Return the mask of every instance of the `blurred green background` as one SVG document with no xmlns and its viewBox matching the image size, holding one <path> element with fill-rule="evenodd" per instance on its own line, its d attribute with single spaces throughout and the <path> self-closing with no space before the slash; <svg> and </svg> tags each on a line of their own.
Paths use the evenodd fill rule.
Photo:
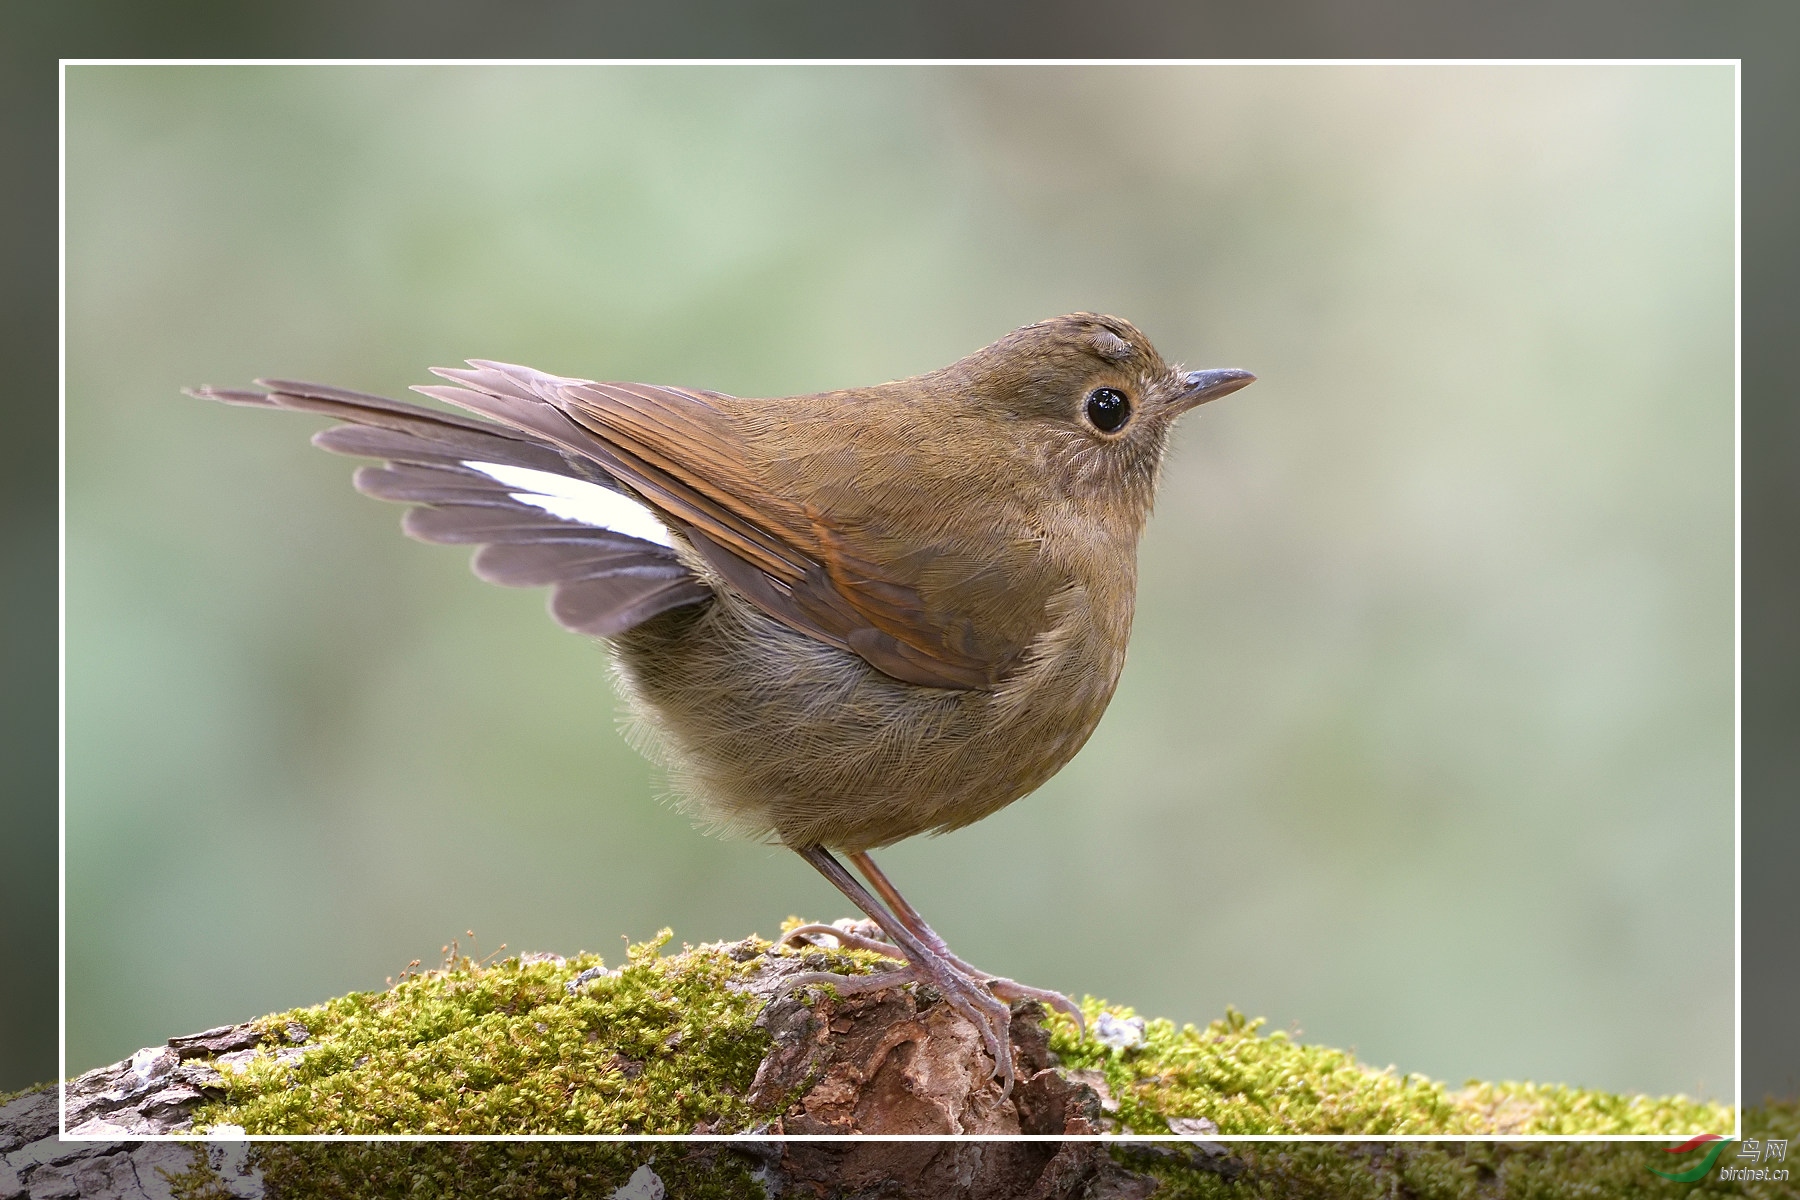
<svg viewBox="0 0 1800 1200">
<path fill-rule="evenodd" d="M 1261 381 L 1183 423 L 1143 551 L 1137 628 L 1120 692 L 1088 748 L 1040 793 L 965 831 L 888 850 L 882 864 L 963 957 L 1018 978 L 1196 1023 L 1237 1007 L 1403 1071 L 1733 1096 L 1733 76 L 1729 67 L 1017 67 L 71 68 L 67 74 L 67 1068 L 79 1072 L 171 1035 L 372 986 L 473 928 L 477 950 L 617 950 L 667 924 L 688 941 L 771 933 L 789 912 L 830 919 L 847 905 L 787 851 L 703 837 L 657 799 L 661 784 L 618 736 L 602 650 L 552 625 L 538 595 L 479 584 L 458 552 L 400 536 L 397 509 L 354 494 L 348 462 L 307 446 L 315 422 L 188 401 L 179 387 L 287 375 L 394 395 L 468 356 L 766 396 L 873 382 L 939 366 L 1030 320 L 1082 308 L 1129 316 L 1171 360 L 1255 369 Z"/>
</svg>

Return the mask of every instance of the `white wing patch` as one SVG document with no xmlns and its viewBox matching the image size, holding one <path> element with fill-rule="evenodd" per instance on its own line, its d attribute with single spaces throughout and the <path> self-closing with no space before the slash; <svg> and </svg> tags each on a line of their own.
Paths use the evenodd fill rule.
<svg viewBox="0 0 1800 1200">
<path fill-rule="evenodd" d="M 646 506 L 614 490 L 566 476 L 524 467 L 467 460 L 464 465 L 518 491 L 511 492 L 513 499 L 558 517 L 672 548 L 674 543 L 667 527 Z"/>
</svg>

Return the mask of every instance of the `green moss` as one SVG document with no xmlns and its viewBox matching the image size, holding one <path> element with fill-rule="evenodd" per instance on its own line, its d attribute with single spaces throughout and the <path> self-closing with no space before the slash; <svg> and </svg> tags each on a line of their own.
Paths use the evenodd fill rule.
<svg viewBox="0 0 1800 1200">
<path fill-rule="evenodd" d="M 755 937 L 733 946 L 704 946 L 663 957 L 667 934 L 628 949 L 625 967 L 571 994 L 565 986 L 600 959 L 482 964 L 453 955 L 442 969 L 412 975 L 387 992 L 359 994 L 261 1019 L 265 1042 L 242 1073 L 227 1073 L 228 1094 L 197 1112 L 196 1132 L 231 1123 L 254 1133 L 659 1133 L 752 1130 L 769 1117 L 743 1099 L 769 1041 L 754 1025 L 756 999 L 724 985 L 753 969 L 771 944 Z M 1121 1132 L 1166 1133 L 1170 1117 L 1206 1117 L 1224 1133 L 1367 1134 L 1687 1134 L 1730 1130 L 1731 1109 L 1684 1099 L 1629 1097 L 1552 1085 L 1471 1083 L 1461 1088 L 1366 1066 L 1340 1050 L 1302 1045 L 1232 1010 L 1203 1029 L 1149 1019 L 1142 1045 L 1121 1050 L 1075 1036 L 1072 1021 L 1050 1018 L 1051 1047 L 1066 1067 L 1096 1069 L 1106 1077 Z M 1660 1143 L 1550 1142 L 1245 1143 L 1112 1143 L 1108 1151 L 1128 1169 L 1158 1176 L 1162 1200 L 1389 1197 L 1542 1200 L 1566 1196 L 1774 1200 L 1797 1195 L 1792 1183 L 1720 1180 L 1730 1150 L 1700 1182 L 1679 1184 L 1652 1173 L 1672 1162 Z M 764 1200 L 757 1172 L 767 1147 L 688 1143 L 300 1142 L 256 1144 L 251 1150 L 272 1200 L 488 1195 L 527 1199 L 610 1194 L 647 1165 L 672 1195 L 706 1200 Z M 1800 1139 L 1800 1102 L 1768 1102 L 1745 1113 L 1745 1137 Z M 170 1180 L 182 1200 L 227 1200 L 223 1184 L 203 1167 Z M 810 967 L 868 970 L 875 956 L 807 951 Z M 1091 998 L 1083 1004 L 1091 1027 L 1103 1011 L 1123 1020 L 1134 1014 Z"/>
<path fill-rule="evenodd" d="M 36 1092 L 55 1089 L 57 1085 L 53 1083 L 43 1083 L 31 1085 L 14 1091 L 0 1090 L 0 1107 L 26 1095 Z"/>
<path fill-rule="evenodd" d="M 1652 1174 L 1652 1168 L 1669 1169 L 1664 1147 L 1653 1143 L 1238 1143 L 1211 1157 L 1183 1146 L 1117 1144 L 1110 1149 L 1124 1167 L 1159 1178 L 1158 1200 L 1379 1200 L 1401 1195 L 1417 1200 L 1460 1200 L 1471 1197 L 1522 1200 L 1574 1197 L 1677 1200 L 1735 1197 L 1770 1200 L 1796 1195 L 1792 1183 L 1722 1181 L 1718 1165 L 1698 1183 L 1677 1183 Z M 302 1143 L 262 1143 L 253 1148 L 270 1200 L 413 1200 L 418 1197 L 481 1195 L 524 1200 L 609 1195 L 646 1164 L 661 1177 L 669 1195 L 698 1200 L 766 1200 L 767 1193 L 754 1177 L 756 1154 L 715 1144 L 521 1143 Z M 1772 1102 L 1746 1111 L 1746 1137 L 1800 1139 L 1800 1102 Z M 171 1180 L 180 1200 L 228 1200 L 221 1183 L 202 1170 Z M 896 1179 L 895 1196 L 914 1196 Z"/>
<path fill-rule="evenodd" d="M 256 1155 L 268 1200 L 417 1200 L 421 1197 L 502 1196 L 512 1200 L 565 1200 L 569 1197 L 606 1197 L 625 1184 L 640 1166 L 649 1166 L 665 1184 L 667 1195 L 685 1200 L 766 1200 L 767 1194 L 753 1176 L 754 1160 L 721 1146 L 696 1146 L 680 1144 L 435 1142 L 431 1143 L 274 1143 L 258 1145 Z M 225 1200 L 194 1190 L 175 1188 L 179 1200 Z"/>
<path fill-rule="evenodd" d="M 662 957 L 667 930 L 658 940 L 628 948 L 626 965 L 571 994 L 565 985 L 602 960 L 592 954 L 557 962 L 481 964 L 453 954 L 442 969 L 412 975 L 387 992 L 354 994 L 260 1020 L 266 1043 L 241 1070 L 223 1069 L 227 1094 L 197 1111 L 195 1132 L 230 1123 L 253 1133 L 606 1134 L 748 1131 L 771 1117 L 744 1099 L 769 1040 L 755 1025 L 756 999 L 724 986 L 733 975 L 751 971 L 770 944 L 754 937 L 733 947 L 705 946 Z M 1092 1037 L 1077 1042 L 1072 1021 L 1051 1020 L 1051 1046 L 1065 1066 L 1101 1070 L 1118 1105 L 1117 1125 L 1122 1132 L 1167 1134 L 1171 1117 L 1205 1117 L 1223 1134 L 1689 1134 L 1730 1130 L 1731 1109 L 1678 1097 L 1655 1099 L 1528 1083 L 1472 1083 L 1458 1090 L 1424 1077 L 1374 1069 L 1337 1049 L 1304 1045 L 1230 1010 L 1204 1029 L 1149 1019 L 1141 1047 L 1114 1051 Z M 872 955 L 807 951 L 829 969 L 863 971 L 877 960 Z M 1103 1011 L 1125 1018 L 1132 1010 L 1085 1001 L 1090 1027 Z"/>
<path fill-rule="evenodd" d="M 667 930 L 656 941 L 629 947 L 625 967 L 570 993 L 567 986 L 585 969 L 602 966 L 599 956 L 522 964 L 516 957 L 488 966 L 464 958 L 407 979 L 387 992 L 354 994 L 260 1020 L 267 1042 L 240 1071 L 224 1070 L 228 1094 L 196 1111 L 195 1131 L 232 1123 L 251 1133 L 687 1133 L 703 1122 L 724 1129 L 747 1128 L 755 1116 L 743 1099 L 768 1041 L 753 1025 L 755 1001 L 723 986 L 739 965 L 716 948 L 660 957 Z M 303 1047 L 291 1048 L 290 1027 L 306 1032 Z"/>
<path fill-rule="evenodd" d="M 1073 1022 L 1059 1017 L 1053 1022 L 1051 1045 L 1066 1066 L 1101 1070 L 1119 1107 L 1117 1118 L 1122 1131 L 1167 1134 L 1172 1117 L 1207 1118 L 1224 1134 L 1631 1134 L 1723 1132 L 1733 1127 L 1730 1108 L 1680 1097 L 1656 1099 L 1529 1083 L 1472 1083 L 1456 1091 L 1427 1077 L 1374 1069 L 1341 1050 L 1295 1043 L 1283 1032 L 1261 1035 L 1262 1023 L 1231 1010 L 1203 1030 L 1161 1019 L 1146 1020 L 1143 1046 L 1115 1051 L 1091 1037 L 1077 1042 Z M 1083 1007 L 1091 1029 L 1103 1011 L 1127 1019 L 1133 1011 L 1088 998 Z"/>
<path fill-rule="evenodd" d="M 1792 1182 L 1724 1180 L 1719 1169 L 1731 1161 L 1729 1149 L 1704 1179 L 1690 1184 L 1655 1176 L 1651 1168 L 1670 1170 L 1669 1156 L 1660 1144 L 1635 1142 L 1609 1143 L 1403 1142 L 1399 1143 L 1232 1143 L 1232 1179 L 1171 1155 L 1147 1155 L 1129 1146 L 1116 1147 L 1114 1154 L 1127 1167 L 1157 1175 L 1164 1183 L 1157 1200 L 1352 1200 L 1407 1196 L 1417 1200 L 1458 1200 L 1469 1197 L 1546 1200 L 1559 1197 L 1638 1198 L 1645 1200 L 1702 1200 L 1713 1197 L 1747 1197 L 1757 1200 L 1792 1199 L 1797 1193 Z M 1772 1102 L 1745 1111 L 1745 1137 L 1800 1139 L 1800 1101 Z M 1680 1165 L 1693 1165 L 1699 1156 L 1689 1153 Z"/>
</svg>

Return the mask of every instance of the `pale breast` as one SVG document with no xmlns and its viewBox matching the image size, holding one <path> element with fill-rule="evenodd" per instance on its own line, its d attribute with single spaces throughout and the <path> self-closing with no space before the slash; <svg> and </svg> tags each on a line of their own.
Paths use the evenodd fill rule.
<svg viewBox="0 0 1800 1200">
<path fill-rule="evenodd" d="M 997 692 L 921 688 L 881 674 L 861 659 L 795 632 L 726 590 L 710 605 L 671 611 L 615 639 L 615 664 L 632 712 L 632 742 L 666 767 L 683 806 L 715 829 L 799 845 L 818 843 L 848 851 L 879 847 L 921 832 L 951 829 L 979 819 L 1040 786 L 1077 752 L 1095 727 L 1115 687 L 1124 656 L 1115 613 L 1097 614 L 1087 590 L 1073 586 L 1054 598 L 1047 625 Z"/>
</svg>

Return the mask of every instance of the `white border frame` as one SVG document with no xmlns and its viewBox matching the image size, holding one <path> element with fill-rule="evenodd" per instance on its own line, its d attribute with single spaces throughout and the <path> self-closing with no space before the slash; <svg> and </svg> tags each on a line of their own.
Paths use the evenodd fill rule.
<svg viewBox="0 0 1800 1200">
<path fill-rule="evenodd" d="M 67 1131 L 66 1002 L 66 464 L 66 85 L 68 68 L 87 66 L 427 67 L 504 66 L 724 66 L 880 67 L 895 66 L 1212 66 L 1728 66 L 1733 68 L 1733 408 L 1733 579 L 1734 989 L 1735 993 L 1733 1127 L 1727 1138 L 1741 1141 L 1743 1124 L 1742 769 L 1742 58 L 1584 58 L 1098 58 L 911 58 L 889 59 L 839 58 L 363 58 L 63 58 L 58 61 L 57 298 L 58 702 L 57 735 L 58 769 L 58 1137 L 69 1142 L 167 1141 L 201 1145 L 210 1141 L 643 1142 L 1062 1141 L 1213 1143 L 1256 1142 L 1631 1142 L 1666 1143 L 1687 1140 L 1683 1135 L 1215 1134 L 1200 1138 L 1170 1134 L 992 1135 L 554 1134 L 470 1135 L 381 1134 L 245 1135 L 234 1139 L 183 1134 L 71 1137 Z"/>
</svg>

